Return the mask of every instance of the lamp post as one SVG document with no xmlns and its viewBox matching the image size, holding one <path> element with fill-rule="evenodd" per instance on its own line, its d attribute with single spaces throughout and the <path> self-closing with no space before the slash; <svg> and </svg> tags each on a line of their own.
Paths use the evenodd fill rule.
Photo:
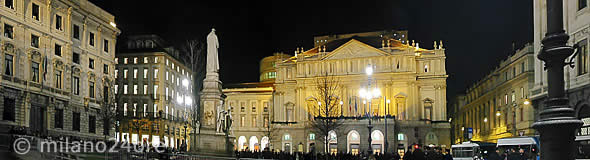
<svg viewBox="0 0 590 160">
<path fill-rule="evenodd" d="M 387 123 L 388 119 L 387 119 L 389 115 L 388 112 L 388 107 L 390 103 L 390 100 L 388 99 L 386 100 L 385 111 L 385 117 L 384 115 L 385 123 L 384 121 L 385 127 L 384 125 L 385 130 L 385 134 L 384 138 L 385 140 L 384 144 L 385 142 L 384 150 L 384 154 L 386 154 L 388 150 L 388 132 L 387 125 L 388 127 Z"/>
<path fill-rule="evenodd" d="M 542 47 L 538 56 L 540 60 L 544 61 L 547 72 L 548 90 L 548 95 L 544 105 L 539 113 L 539 119 L 532 125 L 540 134 L 540 140 L 542 144 L 540 148 L 541 155 L 541 159 L 546 160 L 560 159 L 567 160 L 573 160 L 575 151 L 574 146 L 575 130 L 582 126 L 582 121 L 575 117 L 575 111 L 569 105 L 569 99 L 565 96 L 564 81 L 564 73 L 565 59 L 569 57 L 574 51 L 574 47 L 567 45 L 569 37 L 563 29 L 563 0 L 546 0 L 547 20 L 547 32 L 542 42 Z"/>
<path fill-rule="evenodd" d="M 371 92 L 370 90 L 371 88 L 372 78 L 371 76 L 373 72 L 373 68 L 370 64 L 365 70 L 368 77 L 368 85 L 367 89 L 360 88 L 362 89 L 359 92 L 360 96 L 368 100 L 369 105 L 368 114 L 367 119 L 368 117 L 368 123 L 367 127 L 369 132 L 368 133 L 368 142 L 369 146 L 367 151 L 370 156 L 373 152 L 371 144 L 372 140 L 371 133 L 373 127 L 372 124 L 372 113 L 371 111 L 372 99 L 380 96 L 380 92 L 378 88 L 374 88 Z M 365 103 L 365 101 L 362 102 Z"/>
</svg>

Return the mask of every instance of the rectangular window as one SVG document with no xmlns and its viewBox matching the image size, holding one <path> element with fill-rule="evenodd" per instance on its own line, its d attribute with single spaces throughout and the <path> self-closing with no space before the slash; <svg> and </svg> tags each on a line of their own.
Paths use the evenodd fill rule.
<svg viewBox="0 0 590 160">
<path fill-rule="evenodd" d="M 127 78 L 128 73 L 128 69 L 124 69 L 124 78 Z"/>
<path fill-rule="evenodd" d="M 32 18 L 35 20 L 39 21 L 40 19 L 40 9 L 39 5 L 38 5 L 34 3 L 32 3 Z"/>
<path fill-rule="evenodd" d="M 78 112 L 73 112 L 72 117 L 72 130 L 75 131 L 80 131 L 80 113 Z"/>
<path fill-rule="evenodd" d="M 34 82 L 39 82 L 39 63 L 33 62 L 32 63 L 32 75 L 31 80 Z"/>
<path fill-rule="evenodd" d="M 109 53 L 109 41 L 105 39 L 104 38 L 103 45 L 103 51 Z"/>
<path fill-rule="evenodd" d="M 91 58 L 89 58 L 89 65 L 88 66 L 90 69 L 94 69 L 94 60 Z"/>
<path fill-rule="evenodd" d="M 124 64 L 128 64 L 128 58 L 123 58 L 124 62 Z"/>
<path fill-rule="evenodd" d="M 134 64 L 137 64 L 138 63 L 138 59 L 139 58 L 135 57 L 133 59 Z"/>
<path fill-rule="evenodd" d="M 144 57 L 144 63 L 148 63 L 148 57 Z"/>
<path fill-rule="evenodd" d="M 55 71 L 55 87 L 59 89 L 63 88 L 62 87 L 62 72 L 60 71 Z"/>
<path fill-rule="evenodd" d="M 75 52 L 73 52 L 73 59 L 72 59 L 74 63 L 79 64 L 80 64 L 80 54 Z"/>
<path fill-rule="evenodd" d="M 133 78 L 136 79 L 138 74 L 138 69 L 133 69 Z"/>
<path fill-rule="evenodd" d="M 89 96 L 90 98 L 94 98 L 95 97 L 94 88 L 94 82 L 89 82 Z"/>
<path fill-rule="evenodd" d="M 578 10 L 581 10 L 587 7 L 587 0 L 578 0 Z"/>
<path fill-rule="evenodd" d="M 89 129 L 89 133 L 96 133 L 96 117 L 94 116 L 89 116 L 89 123 L 88 121 Z"/>
<path fill-rule="evenodd" d="M 154 85 L 154 89 L 153 96 L 154 94 L 154 99 L 157 99 L 157 97 L 158 85 Z"/>
<path fill-rule="evenodd" d="M 16 106 L 15 99 L 4 97 L 4 107 L 3 116 L 3 120 L 10 121 L 15 121 L 15 112 Z"/>
<path fill-rule="evenodd" d="M 72 91 L 75 95 L 79 95 L 79 77 L 73 77 L 73 85 L 72 90 L 74 91 Z"/>
<path fill-rule="evenodd" d="M 137 85 L 133 85 L 133 94 L 137 94 L 138 92 L 138 86 Z"/>
<path fill-rule="evenodd" d="M 104 74 L 108 74 L 109 70 L 109 68 L 107 64 L 104 64 L 103 67 L 103 72 Z"/>
<path fill-rule="evenodd" d="M 149 104 L 143 104 L 143 108 L 142 113 L 143 111 L 143 117 L 146 117 L 147 109 L 147 105 Z"/>
<path fill-rule="evenodd" d="M 154 69 L 154 79 L 157 79 L 158 77 L 158 69 Z"/>
<path fill-rule="evenodd" d="M 524 73 L 525 71 L 525 62 L 523 62 L 520 64 L 521 68 L 521 73 Z"/>
<path fill-rule="evenodd" d="M 587 41 L 586 39 L 577 43 L 579 48 L 579 55 L 577 55 L 578 65 L 576 66 L 578 69 L 578 75 L 582 75 L 588 73 L 588 66 L 589 62 L 588 57 Z"/>
<path fill-rule="evenodd" d="M 157 104 L 154 104 L 153 109 L 153 113 L 154 117 L 157 117 Z"/>
<path fill-rule="evenodd" d="M 55 118 L 54 123 L 54 128 L 63 128 L 63 109 L 56 109 L 55 111 L 54 120 Z"/>
<path fill-rule="evenodd" d="M 165 89 L 165 100 L 168 100 L 169 89 L 167 86 Z"/>
<path fill-rule="evenodd" d="M 143 70 L 143 78 L 146 79 L 147 79 L 148 71 L 147 67 L 146 69 L 145 67 Z"/>
<path fill-rule="evenodd" d="M 168 119 L 168 106 L 166 106 L 165 109 L 165 118 Z"/>
<path fill-rule="evenodd" d="M 123 106 L 123 115 L 126 116 L 127 116 L 128 106 L 127 108 L 127 103 L 124 103 Z"/>
<path fill-rule="evenodd" d="M 154 63 L 158 63 L 158 57 L 154 57 Z"/>
<path fill-rule="evenodd" d="M 62 55 L 62 50 L 61 45 L 55 44 L 55 46 L 54 51 L 55 55 L 60 56 Z"/>
<path fill-rule="evenodd" d="M 35 35 L 31 34 L 31 46 L 37 48 L 39 48 L 39 37 Z"/>
<path fill-rule="evenodd" d="M 166 71 L 166 80 L 169 80 L 169 73 L 170 72 Z"/>
<path fill-rule="evenodd" d="M 245 116 L 241 116 L 240 126 L 243 127 L 245 126 Z"/>
<path fill-rule="evenodd" d="M 136 117 L 137 116 L 136 112 L 137 114 L 137 103 L 133 103 L 133 116 Z"/>
<path fill-rule="evenodd" d="M 79 41 L 80 37 L 80 27 L 77 25 L 73 25 L 73 38 L 78 39 Z"/>
<path fill-rule="evenodd" d="M 14 9 L 14 0 L 5 0 L 5 7 L 12 9 Z"/>
<path fill-rule="evenodd" d="M 13 26 L 6 24 L 4 24 L 4 36 L 10 39 L 13 39 L 14 35 L 14 33 Z"/>
<path fill-rule="evenodd" d="M 128 92 L 128 86 L 129 85 L 125 84 L 123 86 L 123 94 L 127 94 Z"/>
<path fill-rule="evenodd" d="M 55 28 L 58 30 L 63 30 L 62 27 L 62 16 L 56 14 L 56 19 Z"/>
<path fill-rule="evenodd" d="M 143 94 L 145 95 L 149 94 L 147 93 L 148 89 L 148 85 L 143 85 Z"/>
<path fill-rule="evenodd" d="M 118 75 L 118 69 L 115 69 L 114 75 L 115 73 L 115 78 L 119 78 Z"/>
<path fill-rule="evenodd" d="M 117 94 L 118 94 L 118 86 L 120 86 L 116 84 L 114 85 L 115 89 L 114 87 L 114 93 Z"/>
<path fill-rule="evenodd" d="M 8 54 L 3 54 L 5 55 L 4 72 L 5 75 L 11 76 L 13 71 L 13 56 Z"/>
<path fill-rule="evenodd" d="M 94 46 L 95 42 L 95 38 L 94 33 L 90 32 L 89 33 L 89 44 L 90 46 Z"/>
</svg>

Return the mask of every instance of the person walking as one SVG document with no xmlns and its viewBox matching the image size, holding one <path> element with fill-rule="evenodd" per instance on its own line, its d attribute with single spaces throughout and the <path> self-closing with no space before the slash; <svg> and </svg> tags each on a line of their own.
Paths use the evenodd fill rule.
<svg viewBox="0 0 590 160">
<path fill-rule="evenodd" d="M 443 160 L 453 160 L 453 158 L 451 154 L 449 149 L 445 149 L 445 151 L 443 153 Z"/>
<path fill-rule="evenodd" d="M 500 152 L 497 148 L 495 151 L 495 152 L 490 153 L 488 156 L 488 160 L 505 160 L 500 156 Z"/>
<path fill-rule="evenodd" d="M 414 160 L 413 155 L 413 148 L 410 146 L 409 146 L 407 151 L 406 152 L 403 157 L 403 160 Z"/>
</svg>

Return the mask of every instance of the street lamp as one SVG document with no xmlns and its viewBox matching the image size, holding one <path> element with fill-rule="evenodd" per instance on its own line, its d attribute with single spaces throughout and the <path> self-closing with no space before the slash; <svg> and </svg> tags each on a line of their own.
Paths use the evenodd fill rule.
<svg viewBox="0 0 590 160">
<path fill-rule="evenodd" d="M 565 61 L 574 51 L 575 47 L 568 46 L 569 35 L 564 31 L 563 22 L 563 0 L 546 0 L 547 26 L 547 32 L 541 42 L 542 46 L 537 58 L 545 62 L 545 67 L 547 71 L 547 79 L 548 85 L 547 100 L 539 112 L 539 118 L 532 126 L 540 133 L 541 149 L 541 159 L 558 159 L 573 160 L 575 155 L 574 145 L 575 131 L 583 124 L 581 120 L 577 119 L 575 115 L 575 111 L 569 104 L 569 99 L 565 96 L 564 81 L 564 71 Z"/>
<path fill-rule="evenodd" d="M 371 88 L 372 79 L 371 75 L 373 74 L 373 66 L 369 65 L 365 68 L 365 70 L 368 81 L 367 89 L 361 88 L 359 91 L 359 95 L 365 99 L 364 101 L 363 99 L 363 104 L 366 104 L 366 100 L 370 101 L 369 102 L 368 125 L 367 127 L 369 132 L 368 133 L 368 142 L 369 146 L 367 151 L 369 155 L 373 152 L 371 144 L 372 140 L 371 134 L 372 128 L 372 122 L 371 115 L 372 115 L 371 111 L 371 107 L 372 103 L 371 102 L 373 98 L 375 98 L 379 97 L 381 93 L 379 89 L 375 88 L 371 91 L 370 92 Z"/>
</svg>

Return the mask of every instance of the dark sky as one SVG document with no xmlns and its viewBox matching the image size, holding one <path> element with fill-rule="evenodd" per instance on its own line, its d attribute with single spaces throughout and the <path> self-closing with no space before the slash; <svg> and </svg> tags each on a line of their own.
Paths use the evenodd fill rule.
<svg viewBox="0 0 590 160">
<path fill-rule="evenodd" d="M 245 1 L 198 0 L 192 1 L 178 1 L 90 0 L 98 6 L 115 15 L 117 25 L 122 31 L 122 36 L 149 33 L 158 34 L 170 42 L 179 43 L 187 39 L 198 38 L 204 41 L 211 28 L 216 28 L 220 43 L 221 80 L 225 83 L 250 82 L 258 81 L 259 70 L 258 65 L 261 58 L 279 51 L 292 54 L 296 47 L 313 48 L 313 36 L 320 35 L 397 29 L 409 31 L 409 38 L 418 42 L 425 48 L 431 48 L 433 40 L 443 40 L 446 49 L 448 80 L 448 98 L 451 99 L 457 93 L 462 93 L 468 85 L 472 84 L 488 73 L 512 52 L 512 42 L 519 48 L 528 42 L 532 42 L 532 0 L 495 0 L 491 1 L 469 0 L 387 0 L 375 1 L 371 0 L 355 1 L 269 1 L 265 0 Z"/>
</svg>

